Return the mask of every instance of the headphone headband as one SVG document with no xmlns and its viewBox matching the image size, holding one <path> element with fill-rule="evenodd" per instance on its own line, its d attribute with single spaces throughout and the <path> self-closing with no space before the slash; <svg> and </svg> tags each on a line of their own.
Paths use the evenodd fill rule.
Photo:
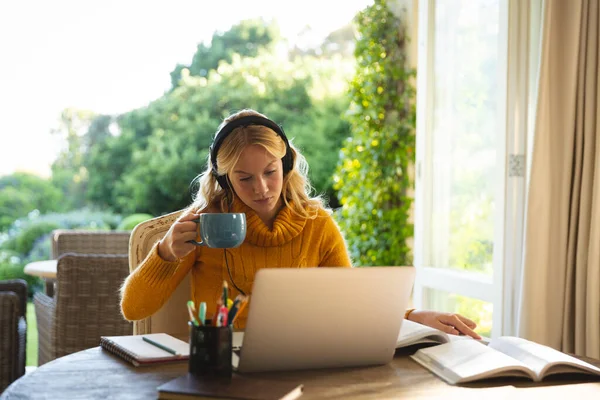
<svg viewBox="0 0 600 400">
<path fill-rule="evenodd" d="M 293 168 L 293 158 L 288 139 L 282 127 L 271 120 L 267 118 L 255 115 L 251 115 L 235 119 L 224 125 L 216 134 L 212 144 L 209 149 L 210 153 L 211 167 L 212 172 L 220 185 L 224 189 L 229 189 L 229 184 L 226 176 L 218 175 L 217 157 L 218 151 L 226 137 L 230 134 L 237 128 L 253 125 L 264 126 L 274 131 L 284 142 L 286 149 L 286 153 L 282 158 L 283 173 L 286 174 Z"/>
</svg>

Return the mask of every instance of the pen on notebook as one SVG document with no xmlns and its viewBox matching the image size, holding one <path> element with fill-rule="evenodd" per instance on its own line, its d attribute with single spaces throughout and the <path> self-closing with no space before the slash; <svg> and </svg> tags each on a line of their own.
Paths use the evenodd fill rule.
<svg viewBox="0 0 600 400">
<path fill-rule="evenodd" d="M 151 344 L 161 349 L 174 355 L 179 355 L 176 351 L 170 348 L 155 341 L 144 336 L 141 338 L 146 342 Z"/>
<path fill-rule="evenodd" d="M 198 322 L 195 317 L 194 315 L 195 313 L 195 307 L 193 301 L 189 300 L 187 304 L 188 311 L 190 318 L 190 320 L 194 326 L 199 326 Z"/>
</svg>

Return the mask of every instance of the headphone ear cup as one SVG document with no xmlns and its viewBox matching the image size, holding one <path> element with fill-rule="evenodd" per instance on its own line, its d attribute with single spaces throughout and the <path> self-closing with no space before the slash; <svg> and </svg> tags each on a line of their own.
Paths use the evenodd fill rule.
<svg viewBox="0 0 600 400">
<path fill-rule="evenodd" d="M 284 174 L 285 175 L 286 174 L 293 169 L 294 159 L 294 157 L 291 149 L 288 147 L 287 151 L 283 158 L 282 159 L 282 166 Z"/>
<path fill-rule="evenodd" d="M 229 183 L 227 179 L 227 176 L 225 175 L 220 176 L 215 174 L 215 177 L 221 188 L 226 190 L 229 189 Z"/>
</svg>

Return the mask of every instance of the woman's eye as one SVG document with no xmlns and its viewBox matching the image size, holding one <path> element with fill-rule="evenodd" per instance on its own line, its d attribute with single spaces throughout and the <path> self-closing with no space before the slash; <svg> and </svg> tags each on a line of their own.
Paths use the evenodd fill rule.
<svg viewBox="0 0 600 400">
<path fill-rule="evenodd" d="M 240 180 L 241 182 L 245 182 L 250 180 L 250 177 L 245 177 L 247 178 L 241 178 Z"/>
<path fill-rule="evenodd" d="M 269 171 L 268 171 L 264 174 L 269 175 L 270 175 L 274 173 L 275 172 L 277 171 L 275 170 L 271 170 Z"/>
</svg>

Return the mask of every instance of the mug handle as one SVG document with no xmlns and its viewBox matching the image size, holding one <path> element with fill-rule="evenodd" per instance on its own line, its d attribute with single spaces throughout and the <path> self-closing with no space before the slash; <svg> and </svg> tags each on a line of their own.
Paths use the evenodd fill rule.
<svg viewBox="0 0 600 400">
<path fill-rule="evenodd" d="M 194 240 L 190 240 L 186 242 L 189 243 L 193 244 L 197 246 L 207 246 L 205 242 L 202 241 L 198 242 Z M 200 218 L 197 218 L 190 221 L 197 223 L 201 222 L 200 221 Z"/>
</svg>

